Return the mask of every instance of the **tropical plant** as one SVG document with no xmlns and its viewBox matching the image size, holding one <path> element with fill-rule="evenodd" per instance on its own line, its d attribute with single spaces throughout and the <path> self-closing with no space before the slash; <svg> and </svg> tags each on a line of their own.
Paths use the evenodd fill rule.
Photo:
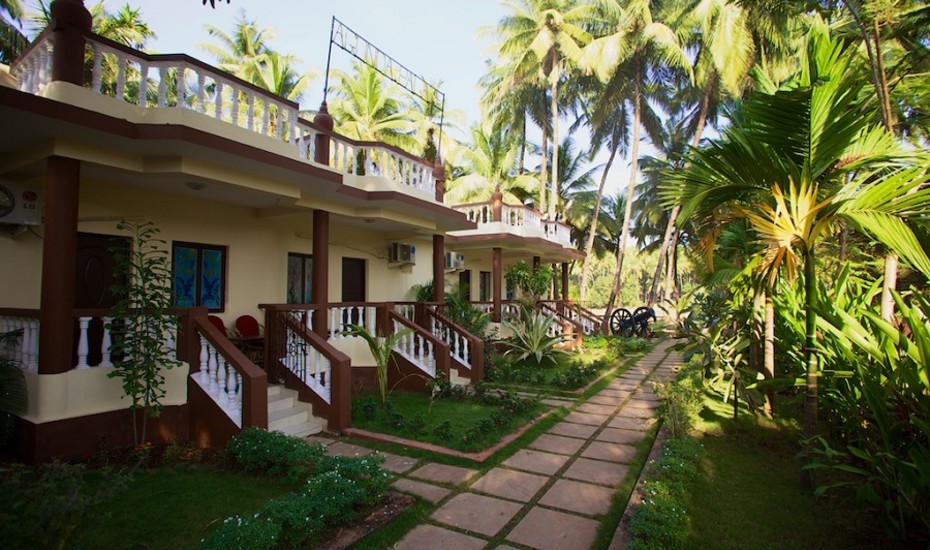
<svg viewBox="0 0 930 550">
<path fill-rule="evenodd" d="M 394 347 L 413 330 L 409 328 L 403 328 L 388 336 L 382 334 L 374 335 L 365 327 L 354 324 L 349 324 L 348 335 L 364 338 L 376 363 L 376 369 L 382 408 L 386 406 L 389 393 L 388 384 L 388 369 L 392 356 Z"/>
<path fill-rule="evenodd" d="M 164 240 L 156 238 L 160 230 L 150 221 L 124 220 L 117 224 L 117 231 L 130 233 L 135 243 L 132 249 L 116 246 L 111 249 L 115 262 L 114 279 L 125 283 L 113 285 L 110 291 L 121 298 L 112 310 L 112 321 L 107 325 L 112 337 L 113 371 L 107 376 L 121 379 L 124 394 L 131 399 L 130 408 L 133 412 L 133 433 L 136 446 L 147 441 L 147 420 L 160 416 L 161 406 L 160 400 L 165 396 L 164 371 L 181 365 L 171 347 L 176 340 L 178 323 L 176 315 L 171 312 L 172 303 L 171 274 Z M 141 410 L 141 424 L 138 414 Z"/>
<path fill-rule="evenodd" d="M 523 260 L 510 266 L 504 274 L 507 284 L 515 291 L 518 300 L 524 302 L 527 307 L 532 309 L 541 296 L 547 293 L 552 280 L 553 274 L 551 267 L 546 265 L 534 270 Z"/>
<path fill-rule="evenodd" d="M 329 111 L 335 120 L 337 132 L 353 139 L 363 141 L 380 141 L 412 152 L 417 150 L 417 145 L 413 135 L 415 128 L 404 107 L 404 100 L 397 85 L 385 82 L 384 76 L 373 67 L 357 60 L 353 65 L 352 72 L 333 70 L 332 75 L 336 83 L 331 88 L 332 96 L 329 100 Z"/>
<path fill-rule="evenodd" d="M 507 130 L 503 128 L 494 128 L 489 122 L 471 126 L 471 142 L 469 146 L 457 148 L 455 154 L 450 160 L 455 166 L 464 170 L 465 174 L 450 181 L 445 196 L 445 201 L 450 204 L 460 204 L 490 200 L 494 191 L 498 189 L 502 193 L 504 204 L 522 204 L 527 198 L 532 197 L 539 184 L 535 176 L 515 173 L 515 165 L 519 146 L 509 139 Z"/>
<path fill-rule="evenodd" d="M 24 16 L 23 4 L 21 0 L 0 0 L 0 63 L 9 64 L 21 54 L 23 50 L 27 47 L 28 41 L 16 25 Z"/>
<path fill-rule="evenodd" d="M 502 344 L 506 349 L 504 356 L 513 356 L 516 361 L 531 361 L 540 367 L 546 363 L 557 364 L 556 355 L 565 353 L 555 347 L 564 341 L 565 336 L 558 327 L 553 327 L 555 320 L 554 316 L 547 315 L 535 310 L 524 309 L 516 321 L 504 320 L 503 324 L 512 334 L 511 338 L 503 340 Z"/>
<path fill-rule="evenodd" d="M 704 237 L 713 242 L 721 225 L 736 218 L 748 221 L 762 247 L 760 269 L 772 283 L 782 269 L 791 278 L 803 267 L 805 286 L 805 328 L 804 361 L 806 371 L 805 434 L 809 439 L 818 433 L 817 400 L 818 374 L 816 352 L 816 246 L 820 240 L 835 231 L 840 220 L 886 244 L 924 274 L 930 274 L 930 261 L 916 238 L 911 224 L 930 213 L 930 190 L 920 188 L 927 181 L 930 159 L 925 158 L 914 168 L 903 167 L 892 137 L 882 127 L 872 125 L 861 79 L 849 49 L 831 38 L 825 24 L 813 25 L 801 72 L 788 89 L 754 94 L 733 117 L 734 122 L 721 139 L 691 154 L 689 167 L 672 178 L 676 183 L 665 189 L 669 203 L 681 202 L 683 218 L 701 219 Z"/>
<path fill-rule="evenodd" d="M 18 346 L 22 337 L 22 329 L 14 331 L 0 333 L 0 446 L 4 445 L 14 433 L 16 422 L 16 415 L 25 413 L 28 399 L 27 388 L 21 365 L 11 352 L 12 348 Z"/>
</svg>

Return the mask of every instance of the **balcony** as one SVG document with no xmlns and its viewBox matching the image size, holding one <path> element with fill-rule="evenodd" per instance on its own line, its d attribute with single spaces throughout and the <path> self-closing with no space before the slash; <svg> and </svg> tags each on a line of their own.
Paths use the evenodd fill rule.
<svg viewBox="0 0 930 550">
<path fill-rule="evenodd" d="M 343 185 L 370 193 L 380 193 L 379 200 L 390 200 L 385 192 L 409 196 L 441 206 L 441 186 L 438 194 L 432 165 L 425 160 L 383 143 L 355 141 L 330 131 L 301 116 L 298 104 L 273 94 L 185 54 L 149 55 L 90 33 L 84 33 L 85 58 L 83 93 L 70 84 L 52 80 L 52 64 L 55 48 L 54 32 L 45 31 L 10 68 L 19 91 L 133 123 L 164 128 L 169 125 L 188 127 L 301 163 L 338 174 Z M 318 185 L 314 190 L 316 197 L 322 190 Z"/>
<path fill-rule="evenodd" d="M 495 206 L 493 202 L 485 202 L 453 206 L 453 209 L 464 214 L 468 220 L 477 223 L 477 229 L 473 230 L 452 232 L 453 236 L 461 237 L 476 236 L 508 235 L 530 239 L 543 239 L 548 242 L 567 248 L 574 248 L 570 235 L 570 226 L 558 221 L 543 220 L 541 213 L 529 207 L 521 205 L 499 205 L 500 215 L 495 215 Z"/>
</svg>

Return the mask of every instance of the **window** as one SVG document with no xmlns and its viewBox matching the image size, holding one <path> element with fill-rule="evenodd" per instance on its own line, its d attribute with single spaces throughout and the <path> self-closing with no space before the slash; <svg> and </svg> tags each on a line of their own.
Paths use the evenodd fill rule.
<svg viewBox="0 0 930 550">
<path fill-rule="evenodd" d="M 481 271 L 479 274 L 479 301 L 488 301 L 492 300 L 491 293 L 491 272 Z"/>
<path fill-rule="evenodd" d="M 287 303 L 294 304 L 305 304 L 312 303 L 312 285 L 313 257 L 309 255 L 297 253 L 288 253 L 287 284 Z"/>
<path fill-rule="evenodd" d="M 181 242 L 174 242 L 172 252 L 173 304 L 179 307 L 204 307 L 211 311 L 222 311 L 225 307 L 225 290 L 227 248 L 223 246 Z"/>
</svg>

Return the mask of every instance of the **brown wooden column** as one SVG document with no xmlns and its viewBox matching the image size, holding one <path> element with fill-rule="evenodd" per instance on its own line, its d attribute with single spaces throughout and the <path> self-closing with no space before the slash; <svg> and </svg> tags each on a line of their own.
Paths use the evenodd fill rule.
<svg viewBox="0 0 930 550">
<path fill-rule="evenodd" d="M 440 203 L 444 203 L 444 187 L 445 173 L 441 157 L 437 152 L 433 168 L 433 174 L 435 181 L 435 200 Z"/>
<path fill-rule="evenodd" d="M 71 369 L 73 338 L 73 316 L 76 268 L 77 226 L 79 195 L 80 161 L 73 159 L 54 156 L 47 160 L 47 179 L 45 193 L 45 215 L 41 288 L 40 332 L 39 347 L 39 374 L 53 374 L 65 372 Z"/>
<path fill-rule="evenodd" d="M 433 295 L 432 300 L 435 302 L 444 302 L 445 251 L 444 246 L 444 235 L 433 235 Z"/>
<path fill-rule="evenodd" d="M 319 111 L 313 120 L 314 124 L 318 126 L 321 131 L 316 136 L 314 160 L 320 164 L 329 165 L 331 138 L 334 127 L 334 121 L 328 112 L 327 103 L 324 101 L 321 105 Z"/>
<path fill-rule="evenodd" d="M 561 264 L 561 292 L 563 301 L 569 301 L 569 265 L 566 261 Z"/>
<path fill-rule="evenodd" d="M 50 5 L 51 25 L 53 30 L 54 44 L 52 63 L 52 80 L 69 82 L 80 86 L 84 85 L 84 65 L 85 41 L 82 32 L 89 32 L 92 27 L 92 16 L 80 0 L 56 0 Z"/>
<path fill-rule="evenodd" d="M 497 222 L 502 221 L 502 205 L 503 207 L 502 199 L 502 195 L 499 184 L 495 189 L 492 195 L 492 213 L 493 219 L 489 221 Z"/>
<path fill-rule="evenodd" d="M 551 264 L 552 274 L 552 293 L 551 295 L 553 300 L 559 300 L 561 295 L 559 291 L 560 285 L 560 277 L 557 268 L 556 269 L 557 264 Z"/>
<path fill-rule="evenodd" d="M 313 214 L 313 232 L 312 249 L 313 259 L 312 282 L 312 291 L 313 303 L 316 308 L 313 314 L 313 323 L 314 331 L 324 339 L 328 339 L 328 288 L 329 282 L 328 278 L 329 268 L 329 212 L 321 210 L 315 210 Z"/>
<path fill-rule="evenodd" d="M 492 322 L 500 322 L 502 317 L 502 281 L 503 277 L 502 268 L 502 249 L 498 247 L 492 248 L 492 298 L 493 302 L 492 315 Z"/>
</svg>

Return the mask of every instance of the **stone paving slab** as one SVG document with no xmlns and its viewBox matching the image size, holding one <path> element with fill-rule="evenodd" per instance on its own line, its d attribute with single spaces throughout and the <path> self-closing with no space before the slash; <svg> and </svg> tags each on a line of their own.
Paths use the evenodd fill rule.
<svg viewBox="0 0 930 550">
<path fill-rule="evenodd" d="M 416 527 L 408 533 L 393 547 L 398 550 L 434 550 L 438 548 L 445 550 L 478 550 L 483 549 L 487 541 L 429 524 L 423 524 Z"/>
<path fill-rule="evenodd" d="M 620 443 L 632 445 L 636 444 L 644 438 L 645 433 L 640 431 L 626 430 L 617 428 L 605 427 L 596 437 L 597 440 L 612 443 Z"/>
<path fill-rule="evenodd" d="M 612 489 L 582 482 L 560 479 L 553 485 L 538 502 L 543 505 L 586 515 L 601 515 L 608 511 L 613 493 Z"/>
<path fill-rule="evenodd" d="M 651 399 L 644 399 L 638 396 L 635 396 L 625 403 L 624 408 L 625 410 L 630 409 L 645 409 L 654 410 L 659 408 L 661 404 L 659 401 Z"/>
<path fill-rule="evenodd" d="M 385 461 L 382 466 L 384 469 L 397 474 L 403 473 L 413 467 L 418 461 L 417 459 L 385 452 L 379 452 L 379 454 L 385 457 Z"/>
<path fill-rule="evenodd" d="M 632 461 L 636 454 L 636 450 L 634 446 L 613 443 L 609 443 L 598 441 L 593 441 L 589 445 L 581 455 L 581 457 L 593 459 L 624 463 L 628 464 Z"/>
<path fill-rule="evenodd" d="M 413 494 L 431 502 L 436 503 L 440 501 L 451 493 L 451 490 L 443 487 L 405 478 L 400 478 L 391 485 L 401 491 Z"/>
<path fill-rule="evenodd" d="M 557 407 L 561 406 L 570 407 L 573 402 L 568 400 L 552 399 L 544 399 L 540 402 L 552 407 Z"/>
<path fill-rule="evenodd" d="M 565 417 L 563 421 L 588 425 L 600 426 L 608 419 L 608 415 L 603 415 L 590 413 L 572 412 Z"/>
<path fill-rule="evenodd" d="M 607 395 L 602 393 L 598 393 L 588 399 L 588 403 L 600 404 L 605 405 L 611 405 L 618 406 L 628 396 Z"/>
<path fill-rule="evenodd" d="M 535 440 L 529 444 L 529 447 L 534 449 L 558 454 L 569 455 L 574 455 L 581 448 L 585 441 L 580 439 L 548 434 L 542 434 Z"/>
<path fill-rule="evenodd" d="M 615 388 L 609 388 L 599 391 L 597 395 L 606 396 L 611 396 L 625 398 L 632 394 L 632 392 L 628 390 L 623 390 Z"/>
<path fill-rule="evenodd" d="M 551 428 L 547 433 L 564 436 L 585 439 L 587 439 L 594 435 L 598 428 L 598 426 L 593 426 L 564 422 L 560 422 Z"/>
<path fill-rule="evenodd" d="M 629 430 L 646 431 L 655 421 L 651 419 L 646 419 L 622 417 L 616 417 L 610 421 L 608 425 L 609 427 Z"/>
<path fill-rule="evenodd" d="M 609 405 L 592 403 L 588 402 L 579 406 L 574 410 L 584 413 L 591 413 L 605 415 L 609 416 L 615 412 L 617 408 L 617 405 Z"/>
<path fill-rule="evenodd" d="M 569 457 L 555 454 L 523 449 L 515 453 L 509 458 L 503 462 L 505 466 L 546 475 L 554 475 L 569 459 Z"/>
<path fill-rule="evenodd" d="M 307 436 L 305 438 L 308 442 L 312 443 L 316 443 L 327 446 L 337 441 L 335 439 L 323 436 L 315 435 Z"/>
<path fill-rule="evenodd" d="M 507 537 L 507 540 L 539 550 L 588 550 L 594 542 L 597 534 L 598 522 L 593 520 L 542 508 L 533 508 Z"/>
<path fill-rule="evenodd" d="M 337 442 L 328 446 L 327 450 L 330 455 L 337 456 L 345 456 L 349 457 L 362 456 L 366 456 L 374 452 L 370 449 L 355 445 L 342 442 Z"/>
<path fill-rule="evenodd" d="M 548 477 L 502 468 L 493 468 L 471 486 L 470 490 L 489 494 L 500 497 L 523 502 L 528 502 L 548 481 Z"/>
<path fill-rule="evenodd" d="M 454 497 L 433 513 L 431 517 L 437 521 L 462 529 L 479 533 L 491 537 L 495 535 L 521 510 L 523 505 L 516 503 L 471 493 L 463 493 Z"/>
<path fill-rule="evenodd" d="M 627 465 L 584 458 L 578 458 L 565 472 L 562 477 L 571 479 L 615 487 L 625 478 L 629 468 Z"/>
<path fill-rule="evenodd" d="M 435 464 L 431 463 L 421 467 L 409 474 L 412 477 L 442 483 L 457 485 L 463 484 L 479 472 L 475 470 L 440 464 Z"/>
<path fill-rule="evenodd" d="M 624 407 L 617 416 L 619 418 L 638 418 L 643 419 L 656 417 L 658 413 L 652 409 L 630 408 Z"/>
</svg>

